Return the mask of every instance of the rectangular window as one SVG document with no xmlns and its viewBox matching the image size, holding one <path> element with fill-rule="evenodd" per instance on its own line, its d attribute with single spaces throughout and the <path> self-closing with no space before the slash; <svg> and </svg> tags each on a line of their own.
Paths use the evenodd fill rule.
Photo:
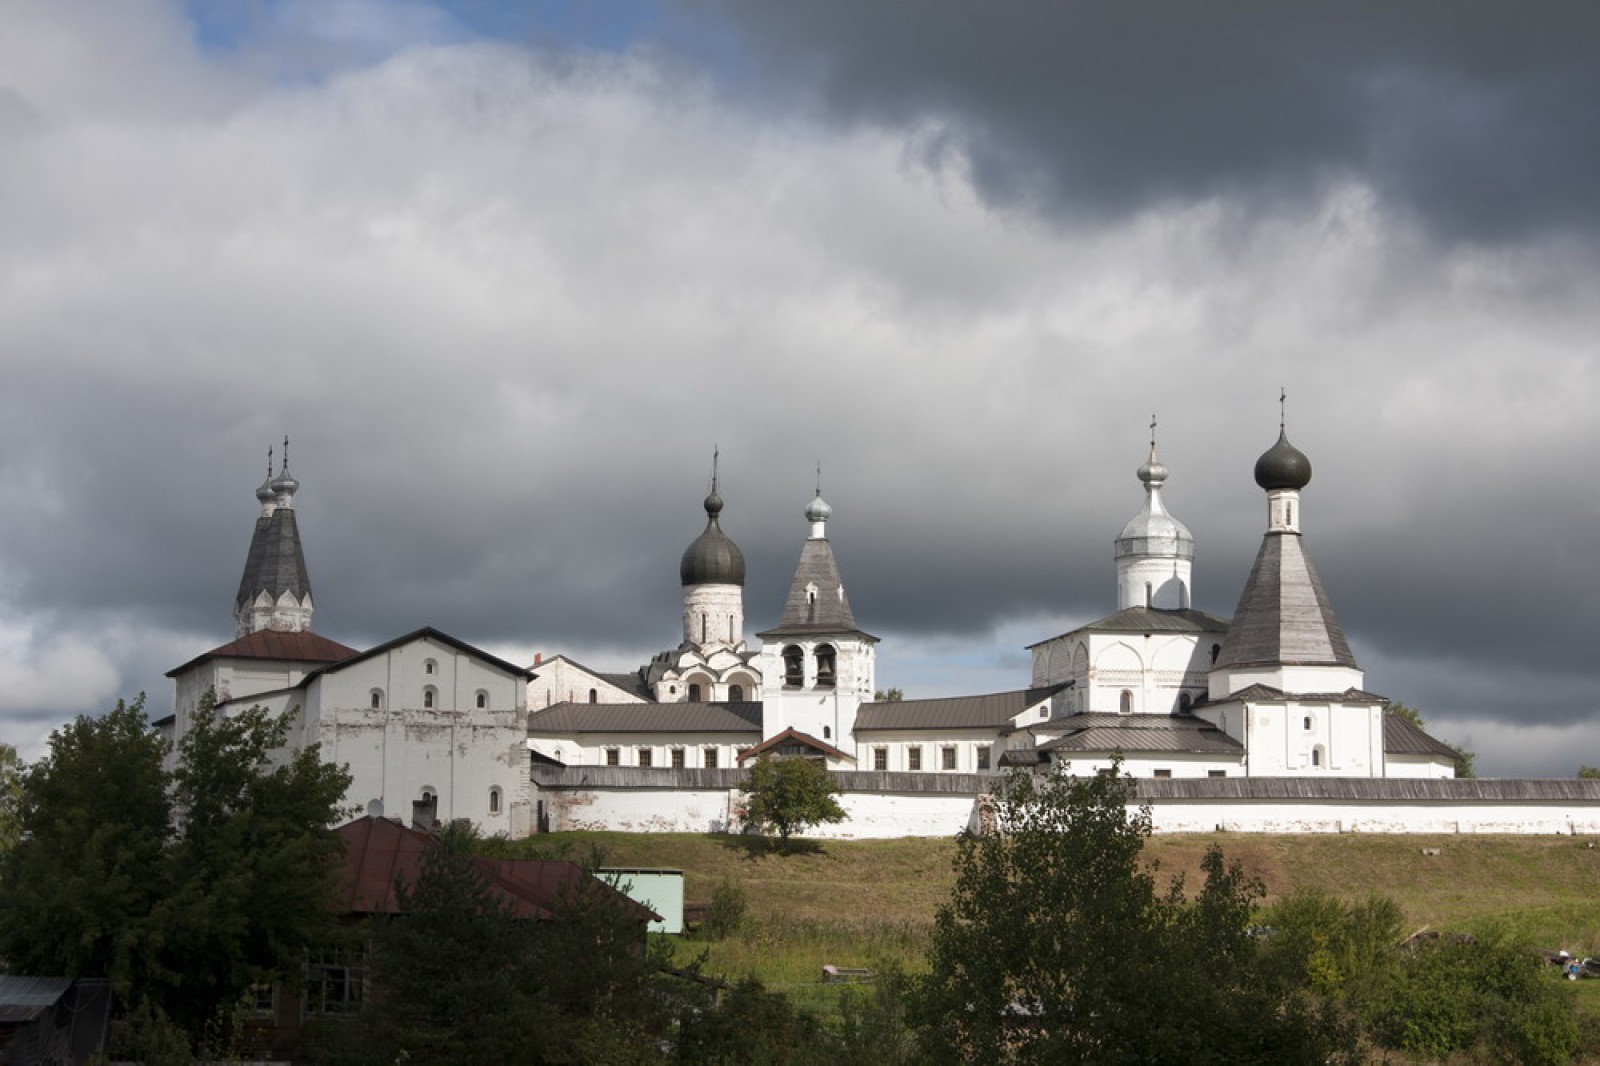
<svg viewBox="0 0 1600 1066">
<path fill-rule="evenodd" d="M 718 749 L 714 747 L 706 747 L 704 750 L 704 766 L 707 768 L 717 768 L 718 764 Z"/>
<path fill-rule="evenodd" d="M 246 991 L 243 1001 L 243 1007 L 248 1016 L 259 1019 L 270 1019 L 276 1015 L 276 986 L 268 981 L 251 985 Z"/>
<path fill-rule="evenodd" d="M 1208 770 L 1208 777 L 1213 778 L 1224 778 L 1228 775 L 1225 770 Z"/>
<path fill-rule="evenodd" d="M 922 767 L 922 750 L 920 746 L 910 746 L 907 752 L 908 766 L 908 770 L 915 771 L 920 771 Z"/>
<path fill-rule="evenodd" d="M 873 751 L 873 769 L 879 771 L 886 771 L 888 768 L 888 749 L 885 747 L 876 747 Z"/>
<path fill-rule="evenodd" d="M 365 950 L 341 950 L 335 949 L 313 954 L 306 960 L 304 985 L 305 1011 L 306 1015 L 347 1015 L 359 1012 L 366 998 L 367 959 Z"/>
<path fill-rule="evenodd" d="M 652 766 L 652 749 L 645 747 L 641 747 L 638 751 L 638 758 L 637 765 L 641 767 L 648 767 Z"/>
<path fill-rule="evenodd" d="M 609 766 L 616 766 L 620 765 L 620 749 L 614 747 L 605 749 L 605 764 Z"/>
<path fill-rule="evenodd" d="M 990 769 L 991 747 L 987 745 L 977 747 L 977 770 L 986 770 Z"/>
<path fill-rule="evenodd" d="M 944 771 L 954 771 L 957 767 L 957 749 L 953 746 L 946 746 L 941 749 L 941 766 Z"/>
<path fill-rule="evenodd" d="M 1172 771 L 1168 768 L 1158 768 L 1153 770 L 1153 777 L 1158 778 L 1172 778 Z"/>
<path fill-rule="evenodd" d="M 672 748 L 670 754 L 672 768 L 684 768 L 685 764 L 685 749 L 681 748 Z"/>
</svg>

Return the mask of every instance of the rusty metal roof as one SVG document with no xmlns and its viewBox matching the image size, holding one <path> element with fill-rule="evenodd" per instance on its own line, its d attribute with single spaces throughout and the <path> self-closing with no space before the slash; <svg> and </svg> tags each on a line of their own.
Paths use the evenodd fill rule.
<svg viewBox="0 0 1600 1066">
<path fill-rule="evenodd" d="M 974 696 L 865 703 L 859 708 L 855 728 L 857 732 L 868 730 L 933 730 L 1000 727 L 1017 715 L 1068 687 L 1070 682 L 1051 686 Z"/>
<path fill-rule="evenodd" d="M 356 650 L 311 631 L 289 632 L 261 630 L 213 649 L 167 672 L 166 676 L 174 677 L 206 661 L 221 658 L 235 658 L 332 664 L 357 656 Z"/>
<path fill-rule="evenodd" d="M 397 884 L 414 883 L 430 850 L 439 846 L 436 838 L 387 819 L 367 816 L 341 826 L 337 831 L 345 845 L 345 874 L 337 904 L 339 912 L 348 914 L 401 913 L 396 891 Z M 640 921 L 659 920 L 659 916 L 603 882 L 588 875 L 579 864 L 562 861 L 509 860 L 475 857 L 472 861 L 488 880 L 490 890 L 516 917 L 550 921 L 558 915 L 563 904 L 581 892 L 607 894 L 615 905 L 627 907 Z"/>
</svg>

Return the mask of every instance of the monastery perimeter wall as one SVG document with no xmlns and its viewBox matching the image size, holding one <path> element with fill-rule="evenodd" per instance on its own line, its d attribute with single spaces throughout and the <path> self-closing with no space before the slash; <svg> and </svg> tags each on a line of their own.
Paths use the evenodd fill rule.
<svg viewBox="0 0 1600 1066">
<path fill-rule="evenodd" d="M 1380 833 L 1475 833 L 1600 835 L 1600 780 L 1264 778 L 1135 779 L 1135 803 L 1149 805 L 1155 832 Z M 738 769 L 681 769 L 593 766 L 533 767 L 532 793 L 552 831 L 599 829 L 639 832 L 737 832 L 747 770 Z M 808 836 L 839 839 L 879 839 L 909 836 L 951 836 L 964 829 L 978 829 L 983 797 L 1003 786 L 1003 775 L 875 772 L 835 772 L 848 821 L 808 831 Z"/>
</svg>

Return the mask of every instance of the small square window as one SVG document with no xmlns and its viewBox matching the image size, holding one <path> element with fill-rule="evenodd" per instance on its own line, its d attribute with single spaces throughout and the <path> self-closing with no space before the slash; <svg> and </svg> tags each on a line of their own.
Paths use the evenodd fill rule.
<svg viewBox="0 0 1600 1066">
<path fill-rule="evenodd" d="M 718 749 L 714 747 L 706 747 L 703 752 L 704 758 L 704 766 L 707 768 L 718 768 Z"/>
<path fill-rule="evenodd" d="M 605 749 L 605 761 L 607 766 L 616 766 L 620 765 L 620 749 L 614 747 Z"/>
<path fill-rule="evenodd" d="M 1213 778 L 1224 778 L 1228 775 L 1225 770 L 1208 770 L 1208 777 Z"/>
<path fill-rule="evenodd" d="M 957 749 L 953 746 L 946 746 L 941 749 L 941 768 L 946 771 L 954 771 L 957 767 Z"/>
<path fill-rule="evenodd" d="M 873 769 L 877 771 L 886 771 L 888 768 L 888 749 L 885 747 L 878 747 L 873 749 Z"/>
<path fill-rule="evenodd" d="M 986 744 L 977 748 L 977 754 L 976 764 L 978 770 L 986 770 L 990 769 L 991 752 L 991 747 Z"/>
<path fill-rule="evenodd" d="M 920 771 L 922 767 L 922 750 L 920 746 L 910 746 L 907 752 L 908 770 L 915 771 Z"/>
<path fill-rule="evenodd" d="M 1153 777 L 1158 778 L 1172 778 L 1172 772 L 1170 768 L 1158 768 L 1153 770 Z"/>
<path fill-rule="evenodd" d="M 653 754 L 650 748 L 641 747 L 638 752 L 638 766 L 643 767 L 651 767 Z"/>
<path fill-rule="evenodd" d="M 686 764 L 686 751 L 682 748 L 673 748 L 670 752 L 671 768 L 684 768 Z"/>
</svg>

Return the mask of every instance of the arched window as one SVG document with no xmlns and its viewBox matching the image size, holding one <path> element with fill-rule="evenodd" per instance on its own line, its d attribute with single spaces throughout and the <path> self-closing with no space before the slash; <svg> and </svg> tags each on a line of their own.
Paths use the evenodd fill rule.
<svg viewBox="0 0 1600 1066">
<path fill-rule="evenodd" d="M 691 682 L 688 688 L 688 701 L 693 702 L 700 702 L 702 699 L 702 687 L 700 683 L 696 682 Z"/>
<path fill-rule="evenodd" d="M 831 727 L 825 725 L 823 728 L 823 740 L 831 739 Z"/>
<path fill-rule="evenodd" d="M 588 690 L 588 702 L 594 704 L 598 702 L 598 696 L 597 689 L 593 688 Z"/>
<path fill-rule="evenodd" d="M 836 668 L 836 652 L 834 646 L 827 644 L 819 645 L 815 653 L 816 657 L 817 671 L 816 685 L 820 688 L 831 688 L 835 686 Z"/>
<path fill-rule="evenodd" d="M 1192 708 L 1192 698 L 1189 693 L 1185 692 L 1180 694 L 1179 703 L 1180 712 L 1186 713 Z"/>
<path fill-rule="evenodd" d="M 1153 606 L 1153 587 L 1151 582 L 1145 582 L 1145 606 L 1149 607 Z"/>
<path fill-rule="evenodd" d="M 373 688 L 370 694 L 370 705 L 372 709 L 381 709 L 383 705 L 383 693 L 381 689 Z"/>
<path fill-rule="evenodd" d="M 1122 690 L 1119 702 L 1119 711 L 1123 714 L 1131 714 L 1133 710 L 1133 693 L 1129 690 Z"/>
<path fill-rule="evenodd" d="M 437 697 L 437 690 L 431 685 L 425 687 L 423 691 L 423 705 L 424 709 L 432 709 L 436 707 Z"/>
<path fill-rule="evenodd" d="M 424 673 L 431 676 L 437 674 L 437 664 L 435 660 L 427 659 L 424 663 Z"/>
<path fill-rule="evenodd" d="M 1307 732 L 1313 729 L 1313 721 L 1312 717 L 1308 715 L 1303 718 L 1303 727 Z"/>
<path fill-rule="evenodd" d="M 431 786 L 423 786 L 420 792 L 420 796 L 423 803 L 432 806 L 437 804 L 437 795 L 435 789 Z"/>
<path fill-rule="evenodd" d="M 729 700 L 736 702 L 744 700 L 744 690 L 742 685 L 738 684 L 733 684 L 729 686 Z"/>
<path fill-rule="evenodd" d="M 1323 747 L 1320 744 L 1312 749 L 1312 767 L 1321 767 L 1323 764 Z"/>
<path fill-rule="evenodd" d="M 1214 642 L 1210 651 L 1210 659 L 1212 664 L 1215 664 L 1220 653 L 1220 644 Z"/>
<path fill-rule="evenodd" d="M 489 705 L 489 695 L 487 691 L 481 689 L 476 692 L 476 707 L 480 709 L 487 709 Z"/>
<path fill-rule="evenodd" d="M 795 645 L 789 645 L 783 649 L 784 671 L 784 685 L 791 687 L 800 687 L 804 680 L 804 654 L 801 648 Z"/>
<path fill-rule="evenodd" d="M 501 811 L 502 797 L 502 793 L 500 788 L 498 786 L 489 788 L 488 813 L 492 815 L 498 815 Z"/>
</svg>

